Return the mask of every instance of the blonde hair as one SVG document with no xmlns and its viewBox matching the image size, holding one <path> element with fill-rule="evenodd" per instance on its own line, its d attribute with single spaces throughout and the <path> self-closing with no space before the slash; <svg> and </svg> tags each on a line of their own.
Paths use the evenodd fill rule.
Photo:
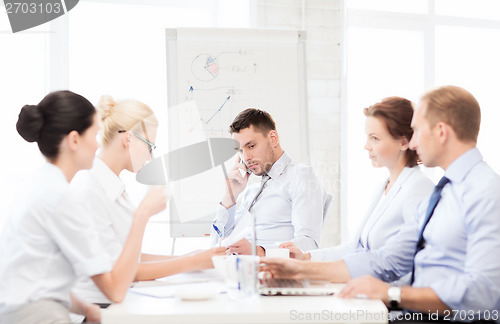
<svg viewBox="0 0 500 324">
<path fill-rule="evenodd" d="M 98 103 L 97 108 L 101 122 L 101 132 L 102 144 L 105 145 L 111 142 L 114 137 L 122 130 L 132 130 L 139 133 L 143 133 L 144 131 L 141 122 L 156 126 L 158 123 L 153 111 L 150 107 L 143 103 L 135 100 L 120 100 L 115 102 L 111 96 L 107 95 L 103 95 Z"/>
</svg>

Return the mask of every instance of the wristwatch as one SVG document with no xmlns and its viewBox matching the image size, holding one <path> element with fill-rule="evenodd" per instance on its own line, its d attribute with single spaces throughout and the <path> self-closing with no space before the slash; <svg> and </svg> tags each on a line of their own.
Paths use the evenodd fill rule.
<svg viewBox="0 0 500 324">
<path fill-rule="evenodd" d="M 401 301 L 401 287 L 390 287 L 388 290 L 388 299 L 390 306 L 394 308 L 398 308 Z"/>
</svg>

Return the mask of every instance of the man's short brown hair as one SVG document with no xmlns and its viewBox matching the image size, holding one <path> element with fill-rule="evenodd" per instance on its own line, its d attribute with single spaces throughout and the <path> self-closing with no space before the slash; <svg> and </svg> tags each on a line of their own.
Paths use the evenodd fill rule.
<svg viewBox="0 0 500 324">
<path fill-rule="evenodd" d="M 452 127 L 459 140 L 477 142 L 481 119 L 480 107 L 474 96 L 466 90 L 460 87 L 448 85 L 437 88 L 428 92 L 421 98 L 421 102 L 427 104 L 427 108 L 425 116 L 429 123 L 432 128 L 439 122 L 444 122 Z"/>
<path fill-rule="evenodd" d="M 239 133 L 242 129 L 249 128 L 252 126 L 266 135 L 272 130 L 276 130 L 276 125 L 270 114 L 265 111 L 254 108 L 248 108 L 238 114 L 235 118 L 232 123 L 229 127 L 230 134 Z"/>
</svg>

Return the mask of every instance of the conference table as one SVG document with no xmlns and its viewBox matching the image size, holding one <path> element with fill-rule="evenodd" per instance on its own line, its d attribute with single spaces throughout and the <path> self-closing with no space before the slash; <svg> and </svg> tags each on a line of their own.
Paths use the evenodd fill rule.
<svg viewBox="0 0 500 324">
<path fill-rule="evenodd" d="M 162 323 L 264 323 L 388 323 L 388 310 L 382 301 L 363 298 L 347 299 L 341 299 L 334 296 L 258 296 L 233 300 L 227 297 L 224 286 L 224 281 L 211 271 L 205 271 L 172 276 L 149 282 L 140 282 L 130 289 L 122 303 L 112 305 L 102 312 L 102 324 L 118 324 L 137 323 L 143 324 Z M 339 290 L 343 285 L 338 285 Z"/>
</svg>

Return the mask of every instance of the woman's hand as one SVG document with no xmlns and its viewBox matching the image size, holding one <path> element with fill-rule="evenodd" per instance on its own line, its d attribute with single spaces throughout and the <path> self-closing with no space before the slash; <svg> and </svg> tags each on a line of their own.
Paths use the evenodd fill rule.
<svg viewBox="0 0 500 324">
<path fill-rule="evenodd" d="M 141 211 L 144 216 L 148 218 L 160 212 L 166 208 L 167 199 L 168 197 L 163 187 L 159 186 L 152 186 L 150 190 L 142 201 L 136 211 Z"/>
</svg>

